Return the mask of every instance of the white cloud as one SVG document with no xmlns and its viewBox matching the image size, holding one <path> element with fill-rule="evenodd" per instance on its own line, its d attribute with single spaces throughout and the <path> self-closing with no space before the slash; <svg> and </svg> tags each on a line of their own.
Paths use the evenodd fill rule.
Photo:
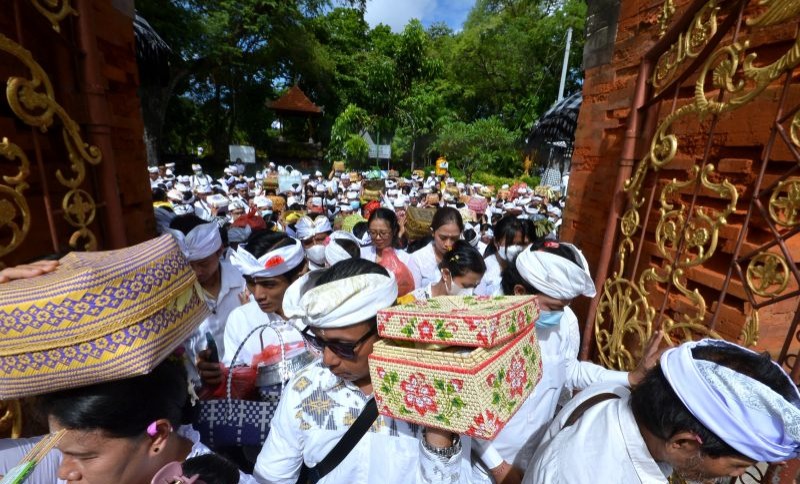
<svg viewBox="0 0 800 484">
<path fill-rule="evenodd" d="M 365 15 L 365 19 L 372 28 L 380 23 L 388 25 L 396 32 L 402 31 L 408 21 L 414 18 L 419 19 L 423 21 L 437 10 L 437 0 L 368 0 Z"/>
</svg>

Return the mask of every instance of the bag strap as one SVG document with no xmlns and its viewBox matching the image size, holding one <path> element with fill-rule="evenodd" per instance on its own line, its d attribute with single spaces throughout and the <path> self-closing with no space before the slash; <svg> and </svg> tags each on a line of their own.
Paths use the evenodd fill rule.
<svg viewBox="0 0 800 484">
<path fill-rule="evenodd" d="M 577 406 L 575 410 L 570 415 L 562 427 L 562 429 L 572 426 L 582 415 L 592 407 L 604 401 L 621 398 L 620 396 L 613 393 L 600 393 L 589 398 Z"/>
<path fill-rule="evenodd" d="M 231 397 L 232 388 L 233 368 L 236 364 L 236 362 L 240 353 L 251 336 L 261 329 L 262 332 L 271 325 L 267 323 L 254 327 L 243 340 L 237 349 L 231 361 L 231 366 L 228 372 L 228 376 L 226 384 L 226 396 L 227 406 L 226 419 L 230 420 L 232 409 L 232 395 Z"/>
<path fill-rule="evenodd" d="M 308 482 L 312 483 L 316 483 L 337 467 L 349 454 L 370 428 L 377 418 L 378 414 L 377 405 L 375 399 L 371 398 L 367 403 L 357 418 L 334 447 L 316 466 L 309 468 L 305 476 Z"/>
</svg>

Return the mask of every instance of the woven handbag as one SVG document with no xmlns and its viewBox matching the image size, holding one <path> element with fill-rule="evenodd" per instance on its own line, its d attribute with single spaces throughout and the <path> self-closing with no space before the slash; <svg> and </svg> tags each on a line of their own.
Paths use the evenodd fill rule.
<svg viewBox="0 0 800 484">
<path fill-rule="evenodd" d="M 0 400 L 17 398 L 127 378 L 148 373 L 186 339 L 209 313 L 195 274 L 172 236 L 166 235 L 125 249 L 99 252 L 73 252 L 61 259 L 57 271 L 37 277 L 0 284 Z"/>
<path fill-rule="evenodd" d="M 260 391 L 261 401 L 233 399 L 231 395 L 233 371 L 229 371 L 226 387 L 226 399 L 204 400 L 199 401 L 200 410 L 197 420 L 194 424 L 195 429 L 200 433 L 202 441 L 211 447 L 244 446 L 262 446 L 268 435 L 271 421 L 278 406 L 283 389 L 282 385 L 270 392 Z M 254 333 L 270 328 L 276 332 L 283 352 L 284 343 L 281 334 L 268 324 L 262 324 L 252 329 L 239 346 L 231 361 L 237 361 L 239 355 L 245 344 Z M 287 375 L 288 379 L 294 375 Z M 284 361 L 286 355 L 282 355 Z"/>
</svg>

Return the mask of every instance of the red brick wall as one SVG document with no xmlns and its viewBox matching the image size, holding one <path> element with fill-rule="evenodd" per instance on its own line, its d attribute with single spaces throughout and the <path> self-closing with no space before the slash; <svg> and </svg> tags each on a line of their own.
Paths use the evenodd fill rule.
<svg viewBox="0 0 800 484">
<path fill-rule="evenodd" d="M 575 241 L 583 250 L 592 268 L 596 270 L 606 233 L 606 227 L 637 78 L 642 59 L 658 40 L 658 18 L 663 3 L 621 0 L 611 62 L 587 69 L 570 178 L 570 196 L 565 211 L 562 238 Z M 779 103 L 780 86 L 776 83 L 745 107 L 720 117 L 708 158 L 717 168 L 714 180 L 729 179 L 737 188 L 739 199 L 736 212 L 728 218 L 728 225 L 720 229 L 720 242 L 715 255 L 706 263 L 687 272 L 688 286 L 699 291 L 708 305 L 706 323 L 717 309 L 716 305 L 753 192 L 753 185 L 761 165 L 760 159 Z M 679 139 L 679 152 L 674 161 L 661 172 L 648 178 L 642 193 L 655 184 L 660 188 L 673 178 L 686 179 L 689 169 L 702 159 L 709 122 L 679 121 L 673 128 Z M 760 347 L 775 352 L 779 350 L 798 305 L 798 298 L 794 298 L 761 309 Z M 743 34 L 764 64 L 773 62 L 790 47 L 795 35 L 795 24 L 789 24 L 756 30 L 743 27 Z M 745 315 L 751 311 L 741 281 L 734 276 L 719 314 L 716 330 L 726 339 L 737 340 L 745 323 Z M 645 241 L 638 273 L 648 267 L 662 267 L 664 261 L 656 249 L 654 231 L 659 218 L 658 191 L 648 225 L 633 237 L 637 243 L 644 229 Z M 768 165 L 765 185 L 796 164 L 788 149 L 777 149 Z M 770 239 L 766 224 L 760 217 L 754 217 L 742 252 L 746 253 Z M 671 294 L 667 306 L 668 313 L 675 316 L 696 310 L 684 296 Z M 691 101 L 693 77 L 677 97 L 677 107 Z M 717 207 L 722 203 L 709 193 L 702 193 L 698 201 L 702 206 Z M 664 296 L 662 289 L 654 287 L 649 298 L 650 304 L 658 309 Z M 583 321 L 588 314 L 589 300 L 574 302 L 575 309 Z M 800 100 L 800 86 L 793 86 L 786 107 L 793 108 Z M 800 259 L 800 237 L 788 241 L 795 260 Z M 690 1 L 678 1 L 674 21 L 690 7 Z M 636 158 L 640 161 L 650 140 L 638 140 Z M 670 111 L 672 98 L 662 104 L 657 119 L 662 120 Z M 609 275 L 615 271 L 618 242 L 616 238 L 612 251 Z M 791 282 L 784 294 L 798 287 Z M 682 194 L 687 201 L 691 189 Z M 721 45 L 730 44 L 729 37 Z"/>
<path fill-rule="evenodd" d="M 60 22 L 60 32 L 55 31 L 48 20 L 33 8 L 31 1 L 12 0 L 6 5 L 8 15 L 0 16 L 0 32 L 14 42 L 23 46 L 43 69 L 52 85 L 55 99 L 78 125 L 83 142 L 101 145 L 104 160 L 97 166 L 86 164 L 86 176 L 80 187 L 92 196 L 97 205 L 95 220 L 88 228 L 97 236 L 99 250 L 138 243 L 155 235 L 155 229 L 143 139 L 143 127 L 137 90 L 138 79 L 133 28 L 133 1 L 83 0 L 72 2 L 79 16 L 69 16 Z M 61 202 L 68 189 L 57 181 L 55 174 L 59 169 L 68 179 L 74 176 L 62 137 L 62 124 L 57 116 L 46 132 L 30 127 L 18 118 L 2 95 L 0 99 L 0 137 L 6 137 L 24 151 L 30 161 L 30 173 L 25 181 L 30 186 L 23 191 L 31 212 L 31 226 L 21 245 L 0 260 L 0 264 L 14 265 L 46 254 L 69 250 L 68 239 L 75 229 L 66 223 Z M 0 51 L 0 80 L 4 84 L 9 77 L 32 78 L 29 69 L 13 55 Z M 82 47 L 80 36 L 82 21 L 89 23 L 90 40 L 97 55 L 89 56 Z M 19 164 L 0 157 L 0 175 L 8 176 L 17 174 Z M 0 216 L 0 249 L 10 243 L 11 231 Z M 0 189 L 0 203 L 10 202 L 16 212 L 13 221 L 22 225 L 21 209 Z M 95 83 L 86 82 L 85 68 L 89 63 L 99 75 Z M 45 207 L 46 197 L 52 209 L 52 231 Z M 114 203 L 121 208 L 121 216 L 110 217 Z M 106 139 L 104 146 L 97 139 Z M 116 226 L 119 234 L 112 236 Z M 6 184 L 0 178 L 0 188 Z"/>
</svg>

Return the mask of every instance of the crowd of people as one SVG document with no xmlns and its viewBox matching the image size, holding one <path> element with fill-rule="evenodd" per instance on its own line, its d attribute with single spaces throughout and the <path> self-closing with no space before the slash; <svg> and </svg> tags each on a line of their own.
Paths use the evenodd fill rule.
<svg viewBox="0 0 800 484">
<path fill-rule="evenodd" d="M 673 470 L 692 480 L 740 475 L 755 462 L 782 462 L 800 455 L 800 395 L 790 377 L 766 356 L 723 341 L 705 340 L 659 350 L 665 338 L 656 330 L 634 372 L 612 371 L 578 358 L 580 320 L 570 308 L 573 299 L 597 295 L 589 265 L 577 246 L 557 238 L 563 187 L 488 187 L 460 184 L 445 176 L 340 173 L 301 175 L 270 165 L 251 179 L 234 165 L 217 181 L 195 165 L 193 176 L 173 176 L 174 167 L 150 168 L 159 232 L 173 236 L 194 270 L 210 313 L 183 346 L 180 358 L 169 358 L 148 375 L 61 391 L 40 398 L 52 432 L 67 428 L 70 432 L 30 479 L 37 483 L 66 482 L 144 484 L 151 482 L 260 483 L 543 483 L 666 483 Z M 517 412 L 493 440 L 485 441 L 376 414 L 368 358 L 378 338 L 376 314 L 394 305 L 447 296 L 535 295 L 541 312 L 534 326 L 541 352 L 542 378 Z M 309 352 L 316 357 L 279 386 L 279 399 L 265 441 L 255 446 L 213 449 L 193 427 L 193 403 L 226 387 L 233 369 L 254 366 L 275 346 Z M 59 269 L 50 262 L 0 271 L 0 283 Z M 31 444 L 24 440 L 0 444 L 0 469 Z M 170 480 L 153 480 L 169 466 Z M 352 429 L 365 425 L 360 436 Z"/>
</svg>

